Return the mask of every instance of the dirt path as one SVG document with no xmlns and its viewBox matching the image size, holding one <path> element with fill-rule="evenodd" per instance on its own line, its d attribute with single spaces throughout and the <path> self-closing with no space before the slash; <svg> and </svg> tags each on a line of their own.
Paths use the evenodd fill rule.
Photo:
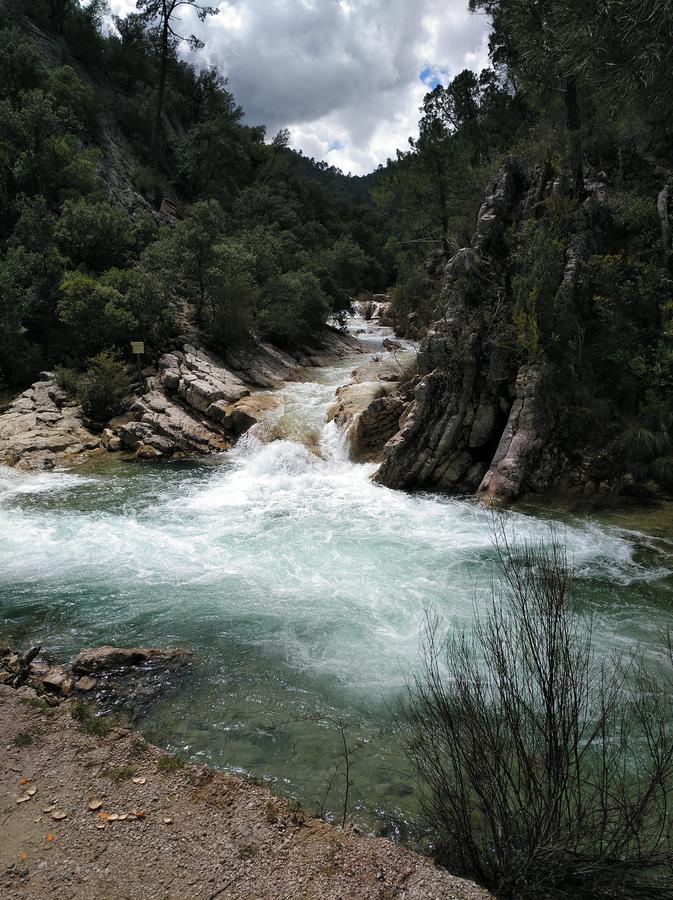
<svg viewBox="0 0 673 900">
<path fill-rule="evenodd" d="M 292 802 L 233 776 L 194 766 L 184 766 L 124 728 L 102 736 L 89 733 L 94 726 L 73 720 L 71 701 L 50 711 L 29 687 L 16 691 L 0 685 L 0 895 L 4 898 L 93 898 L 97 900 L 223 898 L 366 898 L 444 898 L 452 900 L 486 900 L 490 895 L 473 885 L 448 875 L 426 859 L 394 846 L 390 842 L 336 829 L 295 809 Z"/>
</svg>

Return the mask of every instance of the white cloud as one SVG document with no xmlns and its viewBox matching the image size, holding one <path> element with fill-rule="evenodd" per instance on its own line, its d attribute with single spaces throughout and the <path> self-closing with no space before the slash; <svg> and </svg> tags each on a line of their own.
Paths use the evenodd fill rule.
<svg viewBox="0 0 673 900">
<path fill-rule="evenodd" d="M 464 68 L 481 69 L 487 62 L 488 21 L 467 11 L 467 0 L 220 0 L 219 15 L 200 23 L 189 13 L 183 13 L 182 31 L 195 32 L 206 44 L 197 57 L 205 63 L 214 64 L 226 75 L 237 101 L 244 107 L 248 123 L 266 125 L 270 137 L 280 128 L 290 127 L 293 145 L 305 153 L 357 174 L 369 171 L 408 145 L 408 136 L 415 134 L 420 106 L 427 87 L 420 81 L 420 73 L 428 67 L 444 82 Z M 128 12 L 133 0 L 110 0 L 113 9 Z"/>
</svg>

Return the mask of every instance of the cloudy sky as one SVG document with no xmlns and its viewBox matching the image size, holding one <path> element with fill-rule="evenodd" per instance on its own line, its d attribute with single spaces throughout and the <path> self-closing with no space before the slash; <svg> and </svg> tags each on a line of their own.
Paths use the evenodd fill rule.
<svg viewBox="0 0 673 900">
<path fill-rule="evenodd" d="M 180 27 L 184 33 L 196 33 L 206 44 L 198 55 L 205 63 L 214 64 L 227 76 L 234 95 L 245 111 L 248 124 L 266 124 L 269 137 L 285 126 L 290 129 L 292 146 L 353 174 L 367 173 L 391 156 L 414 134 L 424 93 L 439 80 L 443 82 L 467 66 L 478 71 L 487 61 L 488 19 L 467 12 L 468 0 L 219 0 L 207 0 L 219 8 L 219 14 L 202 24 L 185 12 Z M 135 0 L 110 0 L 113 11 L 123 13 L 134 9 Z"/>
</svg>

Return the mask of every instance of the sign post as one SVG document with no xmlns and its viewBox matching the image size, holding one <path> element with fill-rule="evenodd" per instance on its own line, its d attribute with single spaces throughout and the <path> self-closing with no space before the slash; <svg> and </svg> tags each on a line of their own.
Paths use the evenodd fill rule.
<svg viewBox="0 0 673 900">
<path fill-rule="evenodd" d="M 144 341 L 131 341 L 131 345 L 132 353 L 136 356 L 139 380 L 142 385 L 141 355 L 144 355 Z"/>
</svg>

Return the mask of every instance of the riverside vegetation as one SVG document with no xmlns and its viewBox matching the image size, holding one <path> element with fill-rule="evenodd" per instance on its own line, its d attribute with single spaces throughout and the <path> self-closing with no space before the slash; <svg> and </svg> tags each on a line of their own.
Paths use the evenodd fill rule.
<svg viewBox="0 0 673 900">
<path fill-rule="evenodd" d="M 381 485 L 480 494 L 497 505 L 559 485 L 581 492 L 660 497 L 673 490 L 673 80 L 673 12 L 665 0 L 470 0 L 492 20 L 490 67 L 478 75 L 467 70 L 425 96 L 418 140 L 370 176 L 355 179 L 292 151 L 285 131 L 267 143 L 263 129 L 247 124 L 221 73 L 184 62 L 171 18 L 176 6 L 141 0 L 135 12 L 107 27 L 102 2 L 0 0 L 0 380 L 14 394 L 46 367 L 89 417 L 103 423 L 130 405 L 130 340 L 145 339 L 149 359 L 178 381 L 205 346 L 217 355 L 266 340 L 291 353 L 331 320 L 342 325 L 357 295 L 366 322 L 375 316 L 374 294 L 389 289 L 396 332 L 420 340 L 419 361 L 390 392 L 375 398 L 362 422 L 386 420 L 380 447 L 361 442 L 382 464 L 374 476 Z M 418 778 L 428 832 L 441 862 L 504 897 L 673 897 L 673 741 L 670 712 L 670 654 L 665 633 L 651 637 L 648 656 L 599 652 L 563 554 L 553 537 L 544 547 L 498 544 L 502 589 L 475 619 L 470 635 L 444 638 L 431 617 L 423 664 L 398 727 Z M 171 471 L 173 507 L 156 510 L 154 486 L 146 486 L 146 538 L 166 548 L 161 560 L 136 560 L 132 547 L 110 578 L 135 604 L 149 569 L 153 597 L 176 582 L 169 567 L 180 539 L 191 548 L 203 523 L 249 566 L 234 538 L 258 513 L 260 500 L 244 486 L 250 473 L 270 487 L 269 454 L 251 442 L 253 454 L 219 486 L 239 491 L 254 515 L 216 506 L 197 472 L 189 494 Z M 293 522 L 284 492 L 288 473 L 302 477 L 302 491 L 317 478 L 309 452 L 281 440 L 283 483 L 265 538 L 267 574 L 292 593 L 278 560 L 289 553 Z M 406 542 L 361 507 L 373 468 L 359 481 L 356 502 L 346 494 L 337 465 L 328 474 L 364 536 L 379 528 L 391 573 Z M 182 553 L 181 591 L 192 601 L 188 626 L 212 640 L 215 604 L 190 553 Z M 51 517 L 53 543 L 38 561 L 48 571 L 77 526 L 47 501 L 20 512 L 31 527 L 35 513 Z M 250 609 L 272 592 L 256 570 L 242 599 L 232 590 L 246 653 Z M 348 814 L 351 752 L 343 719 L 331 717 L 344 758 L 334 769 L 334 785 L 346 778 L 340 820 Z M 99 613 L 95 603 L 53 624 L 62 648 Z M 332 493 L 321 488 L 310 512 L 332 538 Z M 433 550 L 447 516 L 423 497 L 404 518 L 434 516 Z M 76 590 L 101 601 L 107 589 L 83 564 Z M 78 537 L 95 561 L 99 552 L 85 502 Z M 409 555 L 397 582 L 414 573 L 437 594 L 439 584 Z M 147 622 L 119 602 L 114 626 L 142 630 Z M 128 522 L 123 483 L 104 499 L 122 524 Z M 340 644 L 351 632 L 334 629 L 330 653 L 359 666 Z M 613 592 L 631 584 L 630 556 L 609 586 Z M 331 546 L 301 549 L 316 570 Z M 468 508 L 456 514 L 459 529 L 475 528 Z M 288 643 L 310 630 L 299 613 Z M 381 670 L 387 654 L 366 648 Z M 188 0 L 204 18 L 214 11 Z M 424 539 L 427 520 L 410 533 Z M 278 509 L 287 525 L 277 538 Z M 399 633 L 415 630 L 410 616 Z"/>
</svg>

